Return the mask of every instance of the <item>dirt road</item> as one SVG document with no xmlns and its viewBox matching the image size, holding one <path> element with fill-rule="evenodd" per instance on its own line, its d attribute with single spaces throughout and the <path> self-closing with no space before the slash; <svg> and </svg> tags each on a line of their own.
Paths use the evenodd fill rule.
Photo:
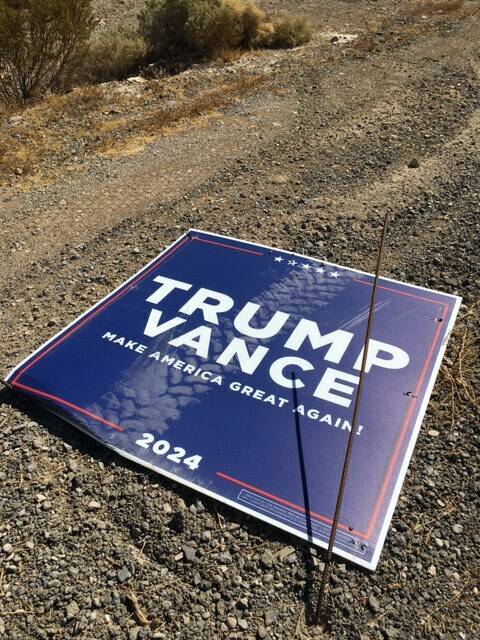
<svg viewBox="0 0 480 640">
<path fill-rule="evenodd" d="M 478 480 L 474 475 L 478 416 L 478 338 L 480 240 L 480 58 L 480 14 L 472 12 L 478 3 L 467 3 L 472 14 L 411 16 L 411 2 L 303 2 L 317 24 L 317 38 L 305 48 L 285 54 L 263 53 L 242 59 L 228 68 L 230 77 L 246 72 L 267 74 L 266 84 L 224 108 L 177 128 L 134 153 L 92 157 L 76 171 L 66 172 L 24 192 L 24 177 L 12 177 L 0 197 L 2 262 L 0 269 L 2 375 L 40 343 L 129 276 L 189 227 L 238 236 L 371 271 L 380 225 L 386 210 L 391 216 L 385 275 L 464 296 L 464 306 L 420 438 L 377 572 L 369 575 L 352 566 L 340 565 L 333 585 L 335 625 L 327 632 L 307 627 L 303 617 L 313 570 L 321 559 L 295 540 L 169 482 L 126 463 L 7 390 L 1 391 L 0 526 L 0 638 L 165 638 L 309 638 L 474 638 L 479 634 L 478 593 Z M 192 566 L 178 555 L 184 546 L 204 549 L 200 561 Z M 333 33 L 359 34 L 356 44 L 332 44 Z M 118 573 L 125 568 L 131 576 L 123 583 Z M 269 6 L 288 9 L 288 2 L 276 1 Z M 183 525 L 172 527 L 172 512 Z M 261 559 L 268 550 L 273 562 Z"/>
</svg>

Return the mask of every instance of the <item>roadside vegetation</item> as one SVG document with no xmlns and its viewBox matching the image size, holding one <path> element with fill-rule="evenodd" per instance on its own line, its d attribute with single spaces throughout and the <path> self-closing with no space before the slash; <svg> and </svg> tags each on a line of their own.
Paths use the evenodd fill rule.
<svg viewBox="0 0 480 640">
<path fill-rule="evenodd" d="M 139 14 L 137 29 L 119 29 L 96 33 L 96 23 L 91 0 L 0 0 L 0 100 L 5 103 L 23 103 L 41 96 L 48 92 L 61 93 L 76 85 L 123 79 L 153 64 L 157 70 L 170 72 L 196 62 L 227 58 L 244 51 L 260 47 L 291 48 L 308 42 L 312 34 L 310 26 L 305 18 L 293 16 L 271 19 L 250 0 L 147 0 Z"/>
<path fill-rule="evenodd" d="M 83 63 L 88 53 L 88 42 L 95 25 L 95 21 L 90 0 L 77 0 L 73 3 L 68 0 L 0 0 L 0 97 L 5 101 L 24 101 L 49 89 L 57 91 L 67 88 Z"/>
<path fill-rule="evenodd" d="M 311 39 L 312 32 L 307 20 L 301 17 L 294 17 L 271 19 L 252 2 L 241 0 L 148 0 L 139 15 L 139 29 L 148 47 L 150 59 L 163 59 L 167 64 L 179 60 L 195 61 L 217 58 L 225 52 L 237 50 L 245 50 L 262 47 L 289 48 L 304 44 Z"/>
</svg>

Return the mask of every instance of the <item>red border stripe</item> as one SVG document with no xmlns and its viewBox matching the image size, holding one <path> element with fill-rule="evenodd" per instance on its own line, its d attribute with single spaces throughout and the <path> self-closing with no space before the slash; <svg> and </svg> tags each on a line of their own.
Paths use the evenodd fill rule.
<svg viewBox="0 0 480 640">
<path fill-rule="evenodd" d="M 412 398 L 406 415 L 402 424 L 400 433 L 381 486 L 380 492 L 376 499 L 373 511 L 370 520 L 367 533 L 369 538 L 373 532 L 385 495 L 389 483 L 400 452 L 401 447 L 416 405 L 416 398 Z M 438 321 L 438 325 L 436 330 L 426 359 L 416 386 L 414 391 L 414 395 L 418 395 L 422 387 L 437 344 L 442 330 L 442 323 Z M 444 305 L 442 311 L 441 319 L 444 320 L 449 309 L 448 305 Z"/>
<path fill-rule="evenodd" d="M 218 246 L 229 249 L 255 255 L 262 256 L 264 255 L 264 253 L 231 245 L 201 238 L 197 236 L 192 236 L 192 239 L 200 242 L 205 243 L 212 245 Z"/>
<path fill-rule="evenodd" d="M 436 304 L 443 304 L 438 300 L 431 298 L 429 298 L 415 294 L 399 290 L 389 287 L 381 285 L 378 285 L 378 289 L 381 289 L 394 292 L 396 294 L 414 298 L 420 300 Z M 368 281 L 356 278 L 353 278 L 353 281 L 361 284 L 369 286 L 373 286 L 373 283 Z"/>
<path fill-rule="evenodd" d="M 216 475 L 221 478 L 232 483 L 253 491 L 258 494 L 276 501 L 297 511 L 307 515 L 307 511 L 302 507 L 259 488 L 239 480 L 221 472 L 216 472 Z M 313 518 L 331 525 L 332 520 L 326 517 L 309 510 L 308 515 Z M 339 527 L 349 533 L 354 534 L 363 538 L 366 538 L 366 534 L 354 530 L 349 528 L 344 525 L 339 525 Z"/>
<path fill-rule="evenodd" d="M 115 423 L 108 421 L 93 413 L 76 405 L 54 395 L 49 394 L 20 383 L 13 382 L 12 386 L 23 390 L 49 400 L 56 402 L 85 415 L 117 431 L 122 432 L 125 430 Z"/>
</svg>

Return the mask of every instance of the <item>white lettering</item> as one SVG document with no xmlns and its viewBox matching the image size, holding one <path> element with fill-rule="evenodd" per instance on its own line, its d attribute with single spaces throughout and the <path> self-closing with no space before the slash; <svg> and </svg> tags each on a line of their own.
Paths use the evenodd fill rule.
<svg viewBox="0 0 480 640">
<path fill-rule="evenodd" d="M 178 317 L 174 318 L 163 323 L 159 324 L 162 315 L 162 311 L 153 308 L 150 313 L 146 327 L 145 326 L 144 334 L 150 337 L 154 338 L 163 333 L 169 331 L 177 326 L 186 322 L 186 320 Z"/>
<path fill-rule="evenodd" d="M 283 387 L 291 389 L 296 388 L 302 388 L 306 385 L 298 378 L 286 377 L 283 372 L 287 366 L 297 366 L 304 371 L 314 370 L 313 364 L 304 359 L 296 357 L 283 357 L 273 363 L 270 368 L 270 375 L 273 381 Z"/>
<path fill-rule="evenodd" d="M 403 350 L 395 346 L 375 340 L 371 339 L 369 343 L 365 372 L 369 372 L 372 366 L 377 366 L 388 369 L 400 369 L 406 367 L 409 363 L 409 355 Z M 363 348 L 354 366 L 355 370 L 361 370 L 363 355 Z M 378 357 L 381 352 L 391 355 L 391 357 L 386 359 Z"/>
<path fill-rule="evenodd" d="M 238 331 L 247 336 L 264 339 L 269 338 L 277 334 L 282 328 L 289 317 L 289 314 L 277 310 L 264 328 L 255 328 L 251 327 L 250 322 L 260 308 L 260 305 L 249 301 L 237 315 L 234 321 L 234 326 Z"/>
<path fill-rule="evenodd" d="M 218 325 L 218 314 L 228 311 L 234 306 L 234 300 L 230 297 L 222 293 L 204 288 L 200 288 L 198 292 L 193 295 L 191 299 L 181 307 L 180 312 L 187 315 L 191 315 L 198 310 L 202 311 L 203 315 L 205 321 Z M 213 299 L 215 303 L 207 302 L 208 299 Z"/>
<path fill-rule="evenodd" d="M 306 319 L 301 319 L 296 327 L 286 342 L 284 347 L 297 351 L 302 345 L 307 337 L 313 349 L 317 349 L 327 345 L 331 345 L 323 359 L 337 364 L 341 361 L 353 337 L 352 333 L 340 329 L 321 336 L 321 334 L 317 323 Z"/>
<path fill-rule="evenodd" d="M 245 341 L 239 338 L 233 338 L 232 340 L 216 361 L 219 365 L 227 365 L 236 357 L 243 373 L 249 374 L 253 374 L 268 352 L 270 350 L 263 346 L 259 346 L 254 350 L 252 354 L 249 354 Z"/>
<path fill-rule="evenodd" d="M 177 288 L 186 291 L 190 290 L 193 285 L 172 279 L 160 275 L 155 277 L 153 281 L 163 285 L 147 298 L 147 302 L 154 304 L 159 304 L 163 299 Z"/>
<path fill-rule="evenodd" d="M 345 394 L 352 395 L 354 388 L 337 382 L 338 379 L 357 385 L 359 381 L 359 377 L 329 368 L 325 372 L 313 395 L 323 400 L 337 404 L 345 407 L 349 407 L 351 403 L 351 400 L 330 392 L 334 391 Z"/>
<path fill-rule="evenodd" d="M 211 333 L 212 331 L 209 327 L 201 326 L 168 342 L 174 347 L 185 346 L 195 349 L 196 355 L 204 358 L 208 358 Z"/>
</svg>

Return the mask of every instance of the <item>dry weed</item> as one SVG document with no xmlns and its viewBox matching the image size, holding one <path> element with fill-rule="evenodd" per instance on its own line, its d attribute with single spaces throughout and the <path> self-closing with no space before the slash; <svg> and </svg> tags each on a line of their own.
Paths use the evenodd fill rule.
<svg viewBox="0 0 480 640">
<path fill-rule="evenodd" d="M 465 404 L 476 414 L 480 416 L 480 398 L 478 390 L 480 353 L 480 330 L 478 326 L 478 319 L 480 311 L 480 300 L 470 307 L 469 311 L 460 318 L 452 334 L 450 342 L 450 356 L 446 357 L 440 371 L 438 390 L 450 407 L 450 418 L 452 426 L 457 422 L 460 405 Z"/>
<path fill-rule="evenodd" d="M 192 119 L 204 114 L 229 105 L 233 99 L 241 97 L 247 94 L 265 81 L 265 76 L 241 76 L 237 81 L 208 90 L 184 102 L 168 108 L 162 107 L 148 111 L 140 117 L 130 120 L 125 120 L 122 125 L 117 128 L 116 133 L 121 135 L 117 141 L 110 135 L 105 137 L 99 145 L 99 151 L 103 153 L 107 151 L 111 152 L 113 148 L 121 148 L 127 144 L 131 145 L 136 137 L 143 138 L 146 134 L 152 136 L 185 120 Z"/>
<path fill-rule="evenodd" d="M 429 16 L 437 14 L 450 15 L 456 14 L 462 11 L 465 4 L 464 0 L 429 0 L 425 2 L 415 3 L 417 6 L 412 9 L 411 14 L 415 16 L 422 15 Z"/>
<path fill-rule="evenodd" d="M 156 80 L 150 82 L 139 95 L 127 95 L 120 93 L 106 93 L 103 88 L 92 86 L 81 87 L 63 96 L 52 95 L 38 103 L 14 114 L 5 110 L 0 115 L 0 181 L 9 179 L 12 174 L 28 175 L 32 178 L 54 175 L 57 167 L 62 166 L 63 170 L 76 167 L 79 160 L 99 154 L 136 153 L 146 144 L 153 142 L 156 135 L 180 123 L 229 105 L 234 99 L 242 97 L 266 80 L 264 76 L 240 76 L 236 81 L 205 90 L 192 87 L 185 96 L 183 88 L 172 88 L 166 83 Z M 173 106 L 164 106 L 164 98 L 170 99 Z M 17 116 L 12 123 L 12 115 Z"/>
</svg>

